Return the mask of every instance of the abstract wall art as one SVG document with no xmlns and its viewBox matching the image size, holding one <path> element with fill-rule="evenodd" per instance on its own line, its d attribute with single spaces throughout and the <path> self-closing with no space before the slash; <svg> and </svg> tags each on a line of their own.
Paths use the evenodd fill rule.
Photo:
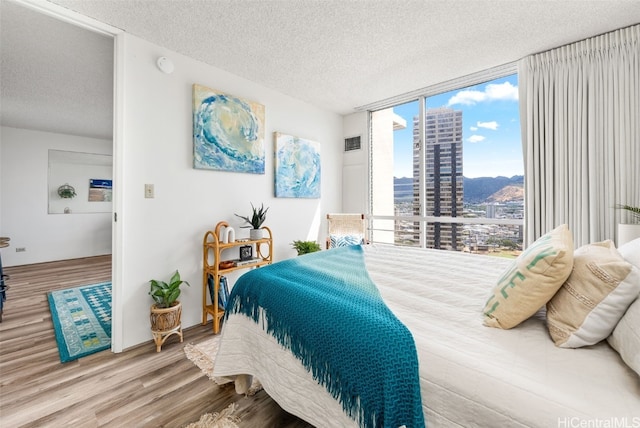
<svg viewBox="0 0 640 428">
<path fill-rule="evenodd" d="M 316 142 L 276 132 L 274 133 L 275 147 L 275 196 L 286 198 L 320 198 L 321 171 L 320 145 Z"/>
<path fill-rule="evenodd" d="M 194 83 L 193 88 L 193 112 L 194 168 L 260 174 L 264 174 L 265 168 L 264 127 L 264 106 L 258 103 L 241 99 Z"/>
</svg>

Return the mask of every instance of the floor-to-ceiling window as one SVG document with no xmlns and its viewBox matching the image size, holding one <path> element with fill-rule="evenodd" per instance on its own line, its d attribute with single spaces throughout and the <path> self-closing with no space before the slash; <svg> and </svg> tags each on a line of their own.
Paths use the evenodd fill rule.
<svg viewBox="0 0 640 428">
<path fill-rule="evenodd" d="M 371 187 L 370 198 L 372 241 L 401 245 L 514 256 L 521 247 L 523 216 L 523 162 L 519 119 L 517 74 L 510 74 L 476 84 L 420 95 L 414 100 L 371 112 Z"/>
</svg>

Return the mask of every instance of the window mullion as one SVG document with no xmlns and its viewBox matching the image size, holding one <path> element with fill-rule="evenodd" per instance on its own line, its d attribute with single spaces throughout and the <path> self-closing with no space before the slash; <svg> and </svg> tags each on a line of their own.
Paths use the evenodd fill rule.
<svg viewBox="0 0 640 428">
<path fill-rule="evenodd" d="M 427 224 L 424 220 L 426 213 L 426 165 L 425 167 L 426 157 L 425 130 L 425 104 L 426 100 L 424 96 L 419 97 L 419 118 L 418 122 L 419 130 L 420 157 L 419 164 L 419 192 L 420 214 L 422 219 L 420 222 L 420 248 L 426 248 L 426 236 Z"/>
</svg>

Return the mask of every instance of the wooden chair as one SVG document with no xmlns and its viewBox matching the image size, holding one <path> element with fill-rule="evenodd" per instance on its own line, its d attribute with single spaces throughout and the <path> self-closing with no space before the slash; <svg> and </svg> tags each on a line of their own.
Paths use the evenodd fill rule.
<svg viewBox="0 0 640 428">
<path fill-rule="evenodd" d="M 326 247 L 327 249 L 331 248 L 331 235 L 350 236 L 360 236 L 363 242 L 367 242 L 366 231 L 366 223 L 364 214 L 356 213 L 331 213 L 327 215 L 328 227 L 327 231 L 328 235 L 326 241 Z"/>
</svg>

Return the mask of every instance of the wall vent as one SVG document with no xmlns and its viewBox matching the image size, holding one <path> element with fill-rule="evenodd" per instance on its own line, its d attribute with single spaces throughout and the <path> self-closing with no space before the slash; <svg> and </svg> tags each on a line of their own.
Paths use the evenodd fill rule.
<svg viewBox="0 0 640 428">
<path fill-rule="evenodd" d="M 345 138 L 344 141 L 344 150 L 345 152 L 362 149 L 361 148 L 361 136 L 357 136 L 355 137 Z"/>
</svg>

